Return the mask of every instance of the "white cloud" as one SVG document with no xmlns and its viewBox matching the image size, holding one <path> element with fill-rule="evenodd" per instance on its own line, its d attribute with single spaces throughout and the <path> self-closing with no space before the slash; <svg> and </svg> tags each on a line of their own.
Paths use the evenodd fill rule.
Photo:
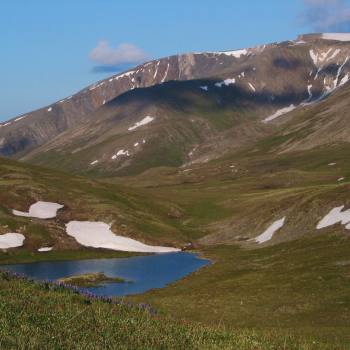
<svg viewBox="0 0 350 350">
<path fill-rule="evenodd" d="M 345 32 L 350 30 L 350 5 L 348 1 L 342 0 L 304 0 L 303 21 L 307 24 L 311 25 L 314 30 L 319 32 L 328 31 L 345 31 Z"/>
<path fill-rule="evenodd" d="M 101 40 L 94 49 L 90 52 L 89 56 L 91 60 L 98 64 L 114 66 L 117 65 L 130 64 L 143 62 L 147 59 L 147 55 L 144 50 L 141 49 L 130 43 L 124 43 L 114 48 L 109 45 L 108 41 Z"/>
</svg>

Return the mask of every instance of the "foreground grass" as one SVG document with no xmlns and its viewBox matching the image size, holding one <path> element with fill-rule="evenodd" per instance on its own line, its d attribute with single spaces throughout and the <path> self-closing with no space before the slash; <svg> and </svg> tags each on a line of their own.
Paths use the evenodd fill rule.
<svg viewBox="0 0 350 350">
<path fill-rule="evenodd" d="M 228 331 L 221 327 L 212 328 L 193 323 L 176 321 L 155 315 L 142 305 L 131 306 L 109 300 L 108 302 L 93 298 L 80 295 L 70 290 L 48 284 L 40 284 L 21 279 L 11 277 L 4 273 L 0 273 L 0 311 L 1 315 L 0 344 L 0 349 L 181 349 L 262 349 L 345 349 L 334 344 L 330 346 L 312 339 L 300 340 L 285 333 L 272 331 L 260 331 L 250 330 Z"/>
</svg>

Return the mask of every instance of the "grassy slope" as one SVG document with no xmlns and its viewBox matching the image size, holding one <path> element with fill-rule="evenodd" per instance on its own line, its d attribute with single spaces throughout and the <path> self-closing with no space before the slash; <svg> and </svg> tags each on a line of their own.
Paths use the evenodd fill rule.
<svg viewBox="0 0 350 350">
<path fill-rule="evenodd" d="M 158 201 L 169 197 L 184 213 L 178 220 L 180 227 L 197 229 L 192 238 L 202 238 L 206 233 L 211 235 L 201 239 L 202 244 L 232 242 L 237 238 L 250 238 L 259 234 L 275 219 L 287 216 L 286 226 L 273 243 L 316 233 L 316 224 L 332 207 L 350 204 L 347 194 L 349 188 L 350 164 L 348 160 L 349 146 L 344 144 L 310 151 L 291 154 L 274 155 L 258 149 L 242 153 L 203 165 L 190 165 L 191 171 L 175 170 L 165 170 L 158 173 L 149 173 L 130 179 L 123 180 L 109 179 L 108 182 L 116 181 L 140 188 Z M 344 181 L 338 182 L 339 177 L 345 177 Z M 338 163 L 334 166 L 327 165 L 334 162 Z"/>
<path fill-rule="evenodd" d="M 328 346 L 322 342 L 311 338 L 303 339 L 272 331 L 262 332 L 249 329 L 235 332 L 226 330 L 222 327 L 211 328 L 188 322 L 178 322 L 162 316 L 153 316 L 142 308 L 108 303 L 95 300 L 88 299 L 61 288 L 53 288 L 43 284 L 37 284 L 19 279 L 13 279 L 1 273 L 0 278 L 0 309 L 1 313 L 0 344 L 1 349 L 35 349 L 39 348 L 56 349 L 195 349 L 279 349 L 283 348 L 294 349 L 336 349 L 337 345 Z"/>
<path fill-rule="evenodd" d="M 105 256 L 126 256 L 126 253 L 112 253 L 108 251 L 99 251 L 81 248 L 73 239 L 64 233 L 64 224 L 71 220 L 100 220 L 108 223 L 113 222 L 113 230 L 118 233 L 151 243 L 170 244 L 182 244 L 188 240 L 186 231 L 182 231 L 168 216 L 168 212 L 175 208 L 168 200 L 155 202 L 150 198 L 146 198 L 141 191 L 130 190 L 119 185 L 103 184 L 92 180 L 18 163 L 10 160 L 0 159 L 0 233 L 15 232 L 22 232 L 26 237 L 24 248 L 10 250 L 6 253 L 0 253 L 0 261 L 8 262 L 16 260 L 29 261 L 46 258 L 50 259 L 59 258 L 84 258 L 98 255 Z M 11 208 L 28 211 L 29 205 L 39 200 L 50 201 L 64 204 L 65 208 L 59 211 L 57 219 L 51 220 L 39 220 L 17 217 L 11 214 Z M 36 252 L 39 247 L 54 245 L 54 251 L 40 254 Z"/>
<path fill-rule="evenodd" d="M 271 330 L 299 335 L 306 339 L 310 337 L 333 344 L 350 346 L 350 320 L 349 316 L 350 304 L 349 254 L 350 240 L 342 237 L 320 235 L 319 238 L 305 239 L 256 250 L 243 250 L 236 246 L 220 246 L 204 250 L 204 255 L 214 260 L 215 264 L 195 274 L 164 289 L 151 291 L 142 296 L 132 297 L 131 300 L 137 301 L 142 300 L 150 303 L 155 307 L 167 314 L 179 318 L 184 318 L 204 322 L 210 325 L 221 325 L 229 329 L 255 328 L 267 332 Z"/>
</svg>

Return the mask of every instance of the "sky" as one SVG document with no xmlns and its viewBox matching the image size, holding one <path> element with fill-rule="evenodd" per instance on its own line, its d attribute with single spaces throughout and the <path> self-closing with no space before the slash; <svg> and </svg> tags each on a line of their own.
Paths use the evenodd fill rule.
<svg viewBox="0 0 350 350">
<path fill-rule="evenodd" d="M 31 0 L 2 0 L 0 6 L 0 122 L 47 105 L 72 94 L 92 83 L 147 60 L 179 53 L 238 49 L 272 42 L 294 39 L 299 34 L 313 32 L 350 31 L 350 2 L 345 0 L 175 0 Z"/>
</svg>

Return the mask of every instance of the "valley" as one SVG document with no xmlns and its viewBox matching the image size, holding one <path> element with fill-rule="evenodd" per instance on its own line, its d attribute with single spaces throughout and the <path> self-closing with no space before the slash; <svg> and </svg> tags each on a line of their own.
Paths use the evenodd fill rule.
<svg viewBox="0 0 350 350">
<path fill-rule="evenodd" d="M 103 333 L 114 344 L 121 342 L 139 348 L 278 349 L 346 349 L 350 343 L 349 333 L 350 283 L 349 275 L 350 221 L 349 99 L 350 41 L 324 34 L 302 36 L 295 40 L 236 51 L 181 55 L 153 61 L 98 83 L 69 98 L 0 127 L 0 223 L 0 236 L 17 233 L 24 239 L 20 243 L 0 250 L 0 265 L 64 260 L 74 265 L 74 260 L 141 257 L 162 257 L 148 253 L 196 254 L 212 263 L 166 283 L 157 289 L 147 289 L 136 295 L 127 295 L 121 304 L 115 298 L 102 300 L 43 282 L 34 282 L 1 271 L 0 307 L 5 315 L 0 344 L 23 346 L 27 334 L 36 334 L 31 340 L 33 346 L 45 339 L 44 332 L 84 313 L 85 322 L 81 327 L 90 331 L 81 334 L 79 348 L 88 348 L 87 343 L 103 348 Z M 48 340 L 52 347 L 70 347 L 74 335 L 70 329 L 60 330 L 56 338 Z M 22 308 L 28 323 L 19 339 L 15 341 L 8 335 L 20 321 L 15 311 Z M 11 293 L 24 294 L 32 303 L 40 304 L 39 316 L 30 322 L 31 306 L 15 296 L 12 303 L 5 303 Z M 157 311 L 156 315 L 132 305 L 148 304 Z M 55 310 L 51 325 L 47 321 L 49 307 Z M 119 327 L 127 332 L 127 340 L 115 329 Z M 88 328 L 97 318 L 99 329 Z"/>
</svg>

